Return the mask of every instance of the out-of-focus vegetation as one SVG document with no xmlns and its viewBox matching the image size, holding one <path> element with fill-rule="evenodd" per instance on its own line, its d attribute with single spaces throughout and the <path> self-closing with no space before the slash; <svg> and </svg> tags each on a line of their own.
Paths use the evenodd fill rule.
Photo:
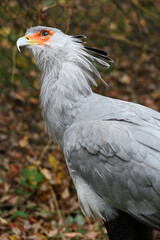
<svg viewBox="0 0 160 240">
<path fill-rule="evenodd" d="M 115 62 L 110 70 L 100 69 L 104 80 L 108 83 L 109 88 L 105 87 L 103 83 L 99 82 L 99 87 L 95 91 L 108 96 L 140 103 L 160 111 L 160 72 L 159 68 L 160 58 L 160 2 L 151 0 L 76 0 L 2 0 L 0 4 L 0 198 L 0 239 L 4 240 L 31 239 L 105 239 L 104 229 L 87 218 L 83 217 L 78 207 L 75 190 L 69 176 L 62 156 L 56 144 L 48 142 L 48 137 L 45 132 L 39 106 L 39 82 L 40 74 L 34 64 L 34 60 L 25 49 L 20 54 L 16 48 L 16 40 L 25 33 L 26 29 L 35 25 L 52 26 L 58 28 L 71 35 L 82 34 L 87 36 L 87 45 L 94 47 L 101 48 L 110 53 Z"/>
<path fill-rule="evenodd" d="M 53 26 L 59 28 L 69 34 L 84 34 L 88 36 L 88 44 L 108 50 L 115 61 L 115 64 L 111 75 L 107 76 L 110 86 L 116 77 L 116 83 L 124 84 L 124 89 L 127 82 L 132 85 L 131 94 L 138 90 L 142 94 L 146 93 L 144 89 L 146 85 L 151 85 L 153 89 L 151 82 L 158 85 L 159 77 L 159 55 L 160 27 L 159 23 L 160 19 L 160 1 L 142 0 L 119 1 L 117 0 L 92 0 L 84 1 L 76 0 L 72 1 L 66 0 L 39 0 L 31 1 L 15 0 L 9 1 L 6 0 L 1 2 L 0 15 L 1 19 L 0 24 L 1 50 L 0 54 L 1 64 L 1 92 L 9 91 L 13 88 L 21 86 L 30 87 L 31 92 L 33 88 L 33 80 L 37 79 L 36 69 L 33 64 L 33 60 L 26 51 L 25 54 L 18 54 L 16 47 L 16 40 L 25 33 L 26 29 L 31 26 L 38 25 Z M 149 95 L 153 90 L 145 88 Z M 145 79 L 145 82 L 141 79 Z M 135 101 L 137 101 L 135 96 Z"/>
</svg>

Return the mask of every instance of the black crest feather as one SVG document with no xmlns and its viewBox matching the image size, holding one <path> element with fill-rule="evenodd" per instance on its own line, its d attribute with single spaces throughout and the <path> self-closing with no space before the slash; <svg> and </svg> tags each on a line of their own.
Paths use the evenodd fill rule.
<svg viewBox="0 0 160 240">
<path fill-rule="evenodd" d="M 109 55 L 106 51 L 97 49 L 95 48 L 93 48 L 85 46 L 85 49 L 92 53 L 93 54 L 98 56 L 104 59 L 104 60 L 108 60 L 110 62 L 114 62 L 109 56 Z"/>
<path fill-rule="evenodd" d="M 88 38 L 84 35 L 76 35 L 72 37 L 74 37 L 75 38 L 80 39 L 84 39 Z"/>
</svg>

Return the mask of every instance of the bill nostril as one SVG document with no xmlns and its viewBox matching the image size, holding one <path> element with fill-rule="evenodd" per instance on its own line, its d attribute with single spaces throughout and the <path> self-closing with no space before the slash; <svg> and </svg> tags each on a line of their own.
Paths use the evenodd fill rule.
<svg viewBox="0 0 160 240">
<path fill-rule="evenodd" d="M 27 40 L 29 40 L 29 37 L 26 37 Z"/>
</svg>

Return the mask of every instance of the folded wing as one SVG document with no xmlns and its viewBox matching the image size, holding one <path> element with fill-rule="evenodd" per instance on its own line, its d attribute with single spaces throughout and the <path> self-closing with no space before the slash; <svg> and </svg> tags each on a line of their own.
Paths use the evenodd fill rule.
<svg viewBox="0 0 160 240">
<path fill-rule="evenodd" d="M 113 208 L 119 210 L 126 212 L 155 229 L 160 230 L 160 128 L 150 124 L 139 125 L 133 122 L 129 122 L 122 120 L 112 120 L 108 121 L 96 120 L 94 121 L 88 121 L 74 124 L 67 131 L 64 138 L 64 151 L 67 162 L 69 162 L 71 171 L 73 171 L 81 178 L 100 196 Z"/>
</svg>

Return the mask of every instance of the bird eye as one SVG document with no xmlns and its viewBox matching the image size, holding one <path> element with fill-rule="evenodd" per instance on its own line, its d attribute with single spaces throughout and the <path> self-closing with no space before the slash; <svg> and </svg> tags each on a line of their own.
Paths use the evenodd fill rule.
<svg viewBox="0 0 160 240">
<path fill-rule="evenodd" d="M 42 31 L 41 34 L 41 36 L 45 36 L 49 35 L 49 32 L 47 31 Z"/>
</svg>

